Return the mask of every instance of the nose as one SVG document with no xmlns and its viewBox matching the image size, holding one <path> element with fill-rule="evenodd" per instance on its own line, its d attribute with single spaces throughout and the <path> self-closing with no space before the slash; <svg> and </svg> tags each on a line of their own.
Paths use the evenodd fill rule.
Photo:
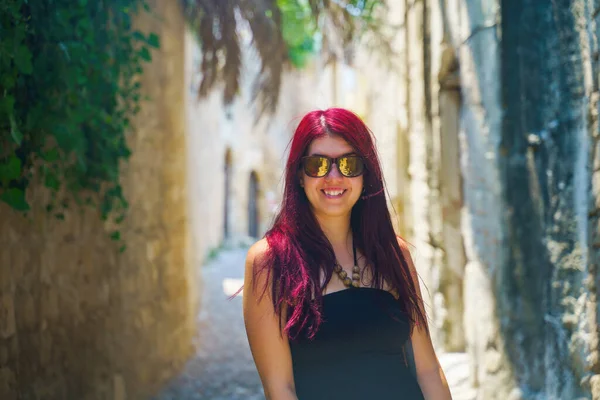
<svg viewBox="0 0 600 400">
<path fill-rule="evenodd" d="M 332 163 L 331 169 L 330 170 L 327 176 L 327 178 L 338 178 L 343 177 L 338 168 L 337 163 Z"/>
</svg>

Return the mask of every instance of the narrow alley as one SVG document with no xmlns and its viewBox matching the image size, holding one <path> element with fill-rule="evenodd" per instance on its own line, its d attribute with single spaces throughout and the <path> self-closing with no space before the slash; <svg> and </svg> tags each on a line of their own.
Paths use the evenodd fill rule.
<svg viewBox="0 0 600 400">
<path fill-rule="evenodd" d="M 600 400 L 600 0 L 541 1 L 529 0 L 187 0 L 183 1 L 133 0 L 84 1 L 0 0 L 0 341 L 0 400 L 256 400 L 265 398 L 247 340 L 242 313 L 242 292 L 244 260 L 252 238 L 263 237 L 276 220 L 286 222 L 286 234 L 315 236 L 319 212 L 336 222 L 349 213 L 352 229 L 364 233 L 365 260 L 386 267 L 397 258 L 384 243 L 392 230 L 409 242 L 420 281 L 432 338 L 455 400 Z M 400 383 L 364 362 L 358 368 L 341 361 L 320 377 L 340 376 L 346 383 L 324 397 L 369 397 L 375 400 L 406 396 L 403 383 L 382 396 L 379 384 L 364 378 L 367 396 L 360 394 L 351 374 L 369 371 L 385 382 Z M 343 322 L 375 327 L 372 321 L 335 314 Z M 354 328 L 331 334 L 338 346 L 344 333 L 356 340 Z M 351 270 L 338 272 L 344 287 L 352 285 Z M 341 304 L 343 312 L 356 312 L 357 306 Z M 312 378 L 311 390 L 327 386 Z M 392 347 L 399 335 L 390 334 Z"/>
<path fill-rule="evenodd" d="M 221 252 L 212 260 L 202 267 L 200 281 L 203 287 L 199 314 L 197 319 L 199 335 L 196 339 L 197 355 L 189 361 L 181 375 L 173 380 L 155 400 L 197 400 L 222 400 L 263 399 L 262 389 L 247 342 L 242 315 L 242 297 L 228 298 L 242 286 L 244 262 L 247 248 L 238 248 Z"/>
<path fill-rule="evenodd" d="M 264 399 L 261 386 L 246 339 L 242 314 L 241 295 L 229 300 L 230 296 L 237 291 L 242 284 L 244 261 L 247 248 L 242 246 L 223 251 L 201 268 L 201 281 L 203 286 L 200 312 L 197 321 L 201 337 L 196 338 L 197 354 L 186 366 L 184 371 L 167 386 L 154 400 L 245 400 Z M 475 400 L 475 391 L 469 387 L 469 369 L 466 355 L 458 353 L 439 355 L 450 384 L 454 400 Z"/>
</svg>

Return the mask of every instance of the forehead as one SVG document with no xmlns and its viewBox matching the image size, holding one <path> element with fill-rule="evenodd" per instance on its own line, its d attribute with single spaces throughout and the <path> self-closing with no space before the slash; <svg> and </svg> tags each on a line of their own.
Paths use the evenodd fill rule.
<svg viewBox="0 0 600 400">
<path fill-rule="evenodd" d="M 341 137 L 336 135 L 327 135 L 313 140 L 308 149 L 308 155 L 315 155 L 313 154 L 326 155 L 332 157 L 336 157 L 344 154 L 353 153 L 354 150 L 350 144 L 345 140 Z"/>
</svg>

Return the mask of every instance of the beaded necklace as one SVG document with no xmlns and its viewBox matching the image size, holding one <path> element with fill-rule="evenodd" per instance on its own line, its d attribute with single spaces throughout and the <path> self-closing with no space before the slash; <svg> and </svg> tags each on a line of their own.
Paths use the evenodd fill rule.
<svg viewBox="0 0 600 400">
<path fill-rule="evenodd" d="M 353 267 L 352 278 L 349 277 L 347 273 L 342 267 L 336 260 L 336 264 L 334 266 L 334 270 L 347 288 L 353 287 L 356 288 L 360 287 L 360 269 L 358 265 L 357 259 L 356 248 L 353 240 L 353 249 L 354 265 Z"/>
</svg>

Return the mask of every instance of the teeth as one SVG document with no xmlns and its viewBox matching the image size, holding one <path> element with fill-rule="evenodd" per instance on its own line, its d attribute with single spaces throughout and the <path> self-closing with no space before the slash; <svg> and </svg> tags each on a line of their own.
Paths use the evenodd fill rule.
<svg viewBox="0 0 600 400">
<path fill-rule="evenodd" d="M 326 195 L 333 196 L 337 196 L 342 194 L 343 192 L 343 190 L 338 190 L 334 191 L 324 191 Z"/>
</svg>

